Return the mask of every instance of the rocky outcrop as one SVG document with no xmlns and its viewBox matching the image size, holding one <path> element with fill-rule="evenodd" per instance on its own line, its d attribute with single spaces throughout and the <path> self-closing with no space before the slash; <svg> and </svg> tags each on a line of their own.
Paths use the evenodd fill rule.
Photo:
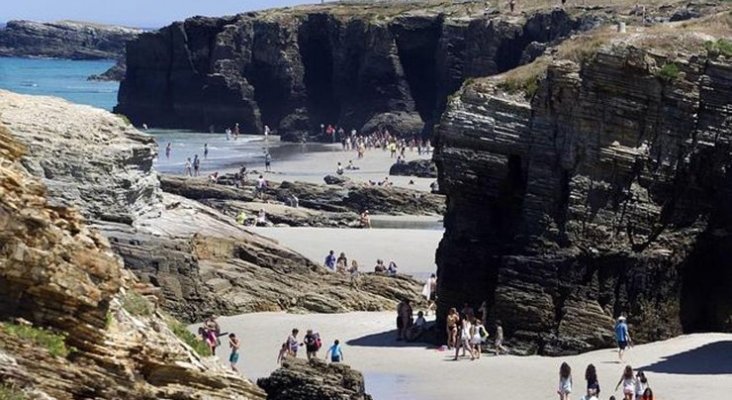
<svg viewBox="0 0 732 400">
<path fill-rule="evenodd" d="M 266 123 L 284 137 L 296 140 L 305 137 L 317 138 L 321 123 L 335 123 L 348 129 L 370 130 L 385 126 L 393 133 L 402 135 L 429 134 L 448 97 L 466 78 L 493 74 L 513 68 L 521 59 L 524 49 L 532 43 L 554 41 L 576 30 L 592 27 L 596 16 L 583 13 L 571 15 L 562 10 L 546 11 L 525 16 L 486 15 L 475 10 L 484 6 L 484 2 L 343 3 L 272 10 L 221 18 L 194 18 L 175 23 L 156 32 L 143 34 L 128 46 L 126 78 L 121 85 L 116 111 L 126 115 L 135 123 L 178 128 L 208 128 L 211 124 L 220 129 L 239 122 L 245 133 L 260 133 Z"/>
<path fill-rule="evenodd" d="M 114 65 L 104 72 L 100 74 L 91 75 L 86 79 L 93 81 L 121 81 L 124 77 L 126 73 L 126 65 L 123 58 L 118 60 Z"/>
<path fill-rule="evenodd" d="M 725 260 L 730 257 L 732 223 L 730 162 L 732 67 L 728 60 L 707 57 L 701 37 L 712 38 L 716 31 L 704 27 L 719 23 L 729 32 L 729 15 L 677 30 L 648 30 L 642 35 L 607 34 L 561 45 L 554 60 L 544 60 L 501 76 L 468 83 L 451 101 L 441 121 L 434 158 L 438 166 L 440 187 L 447 196 L 446 232 L 438 251 L 438 316 L 443 325 L 447 309 L 467 301 L 477 305 L 487 300 L 489 324 L 500 318 L 513 350 L 520 353 L 565 354 L 611 345 L 613 318 L 627 314 L 636 342 L 662 339 L 685 332 L 704 330 L 732 330 L 732 269 Z M 577 58 L 578 44 L 594 42 L 594 49 Z M 512 93 L 514 87 L 535 88 L 527 92 Z"/>
<path fill-rule="evenodd" d="M 106 239 L 85 225 L 82 216 L 72 209 L 49 203 L 42 183 L 25 170 L 22 161 L 28 151 L 4 126 L 0 124 L 0 386 L 16 388 L 25 398 L 50 399 L 76 399 L 80 398 L 121 399 L 155 398 L 166 399 L 265 399 L 264 392 L 249 381 L 200 356 L 174 334 L 164 316 L 155 312 L 142 316 L 134 315 L 122 306 L 138 283 L 123 270 L 120 261 L 112 252 Z"/>
<path fill-rule="evenodd" d="M 412 176 L 428 178 L 437 178 L 437 170 L 433 160 L 413 160 L 405 163 L 397 163 L 392 165 L 389 171 L 389 175 L 404 176 Z"/>
<path fill-rule="evenodd" d="M 257 384 L 266 391 L 268 400 L 308 400 L 312 399 L 333 400 L 372 400 L 371 396 L 366 393 L 363 375 L 345 364 L 333 363 L 328 364 L 318 359 L 307 361 L 291 358 L 284 361 L 281 368 L 272 373 L 271 377 L 258 379 Z"/>
<path fill-rule="evenodd" d="M 151 168 L 155 145 L 150 137 L 135 130 L 120 118 L 107 112 L 50 98 L 25 96 L 0 91 L 0 121 L 7 126 L 14 137 L 29 148 L 21 160 L 26 169 L 45 183 L 53 206 L 75 205 L 111 243 L 113 250 L 123 258 L 125 266 L 142 280 L 161 290 L 162 308 L 187 321 L 201 320 L 214 312 L 225 315 L 247 312 L 295 309 L 322 312 L 336 312 L 392 309 L 401 297 L 419 301 L 420 283 L 408 278 L 392 279 L 385 277 L 365 275 L 357 287 L 346 277 L 330 273 L 299 254 L 236 224 L 234 219 L 200 203 L 161 190 L 157 173 Z M 215 185 L 223 194 L 225 185 Z M 231 188 L 230 193 L 245 193 Z"/>
<path fill-rule="evenodd" d="M 123 59 L 126 43 L 139 35 L 143 30 L 124 27 L 72 21 L 63 21 L 51 23 L 43 23 L 31 21 L 9 21 L 5 27 L 0 30 L 0 56 L 31 57 L 44 57 L 78 59 Z"/>
</svg>

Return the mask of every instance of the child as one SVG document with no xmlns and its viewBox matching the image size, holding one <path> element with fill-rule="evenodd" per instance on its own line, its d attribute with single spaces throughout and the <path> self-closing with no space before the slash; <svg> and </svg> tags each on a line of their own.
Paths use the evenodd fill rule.
<svg viewBox="0 0 732 400">
<path fill-rule="evenodd" d="M 624 400 L 634 400 L 635 384 L 635 380 L 633 376 L 633 368 L 629 365 L 625 367 L 624 372 L 615 388 L 616 392 L 622 383 L 623 388 Z"/>
<path fill-rule="evenodd" d="M 233 332 L 229 336 L 229 346 L 231 350 L 229 359 L 230 365 L 233 371 L 238 372 L 236 365 L 239 359 L 239 355 L 240 341 Z"/>
<path fill-rule="evenodd" d="M 329 354 L 330 354 L 331 360 L 331 362 L 336 363 L 343 361 L 343 355 L 339 340 L 335 340 L 333 345 L 331 346 L 326 354 L 326 360 Z"/>
<path fill-rule="evenodd" d="M 282 344 L 282 345 L 277 358 L 277 364 L 279 364 L 283 362 L 286 357 L 288 353 L 288 346 L 287 342 L 286 342 Z"/>
<path fill-rule="evenodd" d="M 643 371 L 638 371 L 636 375 L 635 388 L 635 399 L 640 400 L 644 394 L 646 389 L 648 388 L 648 384 L 647 379 Z"/>
<path fill-rule="evenodd" d="M 572 385 L 571 370 L 570 366 L 565 362 L 563 362 L 560 367 L 560 371 L 559 373 L 560 377 L 558 389 L 559 399 L 562 400 L 568 400 L 572 389 Z"/>
<path fill-rule="evenodd" d="M 488 336 L 488 334 L 485 329 L 480 319 L 477 319 L 473 327 L 473 332 L 471 338 L 471 344 L 473 348 L 476 358 L 480 358 L 482 351 L 481 346 L 482 344 Z"/>
<path fill-rule="evenodd" d="M 600 393 L 600 388 L 595 366 L 593 364 L 589 364 L 586 369 L 585 376 L 587 384 L 587 389 L 586 398 L 588 399 L 597 398 Z"/>
<path fill-rule="evenodd" d="M 652 390 L 650 388 L 646 388 L 642 396 L 642 400 L 652 400 L 654 399 Z"/>
</svg>

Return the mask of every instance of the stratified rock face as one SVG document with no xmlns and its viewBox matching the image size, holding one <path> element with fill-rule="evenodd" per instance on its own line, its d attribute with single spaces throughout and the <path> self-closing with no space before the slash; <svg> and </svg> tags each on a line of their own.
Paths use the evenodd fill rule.
<svg viewBox="0 0 732 400">
<path fill-rule="evenodd" d="M 334 363 L 328 364 L 317 359 L 307 361 L 296 359 L 287 359 L 279 369 L 274 372 L 267 378 L 261 378 L 256 383 L 267 392 L 267 400 L 309 400 L 313 399 L 332 400 L 372 400 L 371 396 L 366 393 L 363 376 L 361 373 L 344 364 Z"/>
<path fill-rule="evenodd" d="M 56 98 L 23 96 L 0 90 L 0 119 L 29 150 L 23 161 L 25 167 L 34 175 L 43 179 L 54 205 L 77 207 L 88 219 L 130 223 L 142 215 L 160 213 L 162 197 L 157 176 L 152 167 L 157 147 L 152 137 L 140 133 L 121 118 L 102 110 L 76 105 Z"/>
<path fill-rule="evenodd" d="M 113 399 L 173 398 L 180 399 L 264 399 L 264 393 L 249 381 L 200 357 L 176 337 L 159 314 L 137 318 L 121 307 L 120 300 L 135 282 L 124 270 L 103 236 L 85 226 L 82 216 L 72 209 L 48 204 L 43 184 L 22 167 L 22 158 L 27 150 L 4 125 L 0 125 L 0 383 L 18 387 L 31 398 L 72 400 L 80 398 Z M 43 328 L 61 337 L 64 344 L 53 347 L 42 341 L 37 342 L 28 335 L 16 335 L 9 328 L 10 321 L 20 317 L 37 328 Z"/>
<path fill-rule="evenodd" d="M 664 78 L 657 72 L 670 61 L 634 48 L 621 47 L 599 53 L 582 67 L 570 61 L 553 62 L 532 101 L 502 92 L 499 78 L 470 83 L 451 101 L 441 121 L 436 154 L 440 187 L 449 196 L 445 235 L 438 250 L 439 280 L 439 315 L 443 322 L 448 307 L 488 301 L 490 324 L 500 318 L 516 352 L 562 354 L 611 345 L 613 318 L 626 313 L 636 341 L 658 340 L 690 330 L 732 330 L 732 269 L 727 261 L 732 254 L 732 185 L 730 143 L 732 136 L 732 64 L 696 57 L 677 60 L 680 72 L 676 78 Z"/>
<path fill-rule="evenodd" d="M 265 123 L 287 139 L 318 136 L 321 124 L 337 123 L 342 127 L 369 130 L 384 126 L 397 135 L 411 135 L 431 132 L 435 117 L 441 114 L 448 95 L 458 89 L 464 78 L 494 74 L 519 65 L 523 51 L 530 43 L 551 41 L 587 25 L 582 22 L 586 17 L 572 17 L 560 10 L 537 14 L 526 18 L 489 17 L 458 4 L 444 4 L 438 7 L 411 2 L 388 5 L 339 4 L 266 11 L 216 19 L 198 17 L 175 23 L 157 32 L 144 34 L 128 45 L 126 78 L 121 85 L 116 111 L 126 115 L 136 124 L 186 128 L 207 128 L 213 124 L 218 130 L 239 122 L 245 133 L 260 133 Z"/>
<path fill-rule="evenodd" d="M 4 29 L 0 29 L 0 56 L 35 57 L 47 57 L 77 59 L 118 59 L 123 56 L 126 43 L 139 35 L 143 30 L 123 27 L 80 22 L 66 21 L 51 23 L 42 23 L 30 21 L 9 21 Z"/>
</svg>

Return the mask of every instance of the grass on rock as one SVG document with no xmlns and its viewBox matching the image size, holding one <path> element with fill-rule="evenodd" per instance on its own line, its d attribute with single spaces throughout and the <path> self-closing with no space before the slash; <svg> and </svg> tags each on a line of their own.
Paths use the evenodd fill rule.
<svg viewBox="0 0 732 400">
<path fill-rule="evenodd" d="M 210 356 L 211 352 L 207 344 L 198 338 L 195 334 L 191 333 L 183 323 L 172 318 L 168 318 L 167 322 L 169 327 L 174 334 L 185 343 L 195 350 L 200 356 Z"/>
<path fill-rule="evenodd" d="M 4 323 L 0 325 L 6 333 L 17 338 L 30 341 L 40 347 L 47 349 L 51 355 L 59 357 L 67 357 L 71 350 L 65 344 L 66 335 L 36 327 L 27 325 Z"/>
<path fill-rule="evenodd" d="M 27 400 L 28 398 L 24 392 L 11 385 L 5 384 L 0 384 L 0 400 Z"/>
<path fill-rule="evenodd" d="M 656 72 L 656 76 L 665 81 L 670 82 L 675 80 L 679 78 L 680 71 L 676 63 L 666 63 Z"/>
<path fill-rule="evenodd" d="M 124 297 L 123 304 L 123 308 L 131 314 L 137 316 L 147 317 L 151 316 L 153 312 L 153 308 L 149 301 L 139 294 L 132 291 L 128 291 Z"/>
</svg>

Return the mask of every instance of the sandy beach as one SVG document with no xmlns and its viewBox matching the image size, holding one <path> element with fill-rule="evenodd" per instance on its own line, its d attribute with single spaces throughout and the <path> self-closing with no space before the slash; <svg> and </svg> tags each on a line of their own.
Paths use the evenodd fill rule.
<svg viewBox="0 0 732 400">
<path fill-rule="evenodd" d="M 574 388 L 572 399 L 579 399 L 584 392 L 584 368 L 591 362 L 597 367 L 603 399 L 621 394 L 613 390 L 625 364 L 618 363 L 616 349 L 606 349 L 569 357 L 540 357 L 496 356 L 484 353 L 480 360 L 462 359 L 456 362 L 451 360 L 454 353 L 441 351 L 423 344 L 395 342 L 394 314 L 389 312 L 373 313 L 334 314 L 334 315 L 270 313 L 261 313 L 219 318 L 223 330 L 235 332 L 242 338 L 243 348 L 240 366 L 243 373 L 254 380 L 267 375 L 276 369 L 277 350 L 292 328 L 299 327 L 303 336 L 306 329 L 312 328 L 320 332 L 324 340 L 324 347 L 318 354 L 324 358 L 327 347 L 337 338 L 344 344 L 344 361 L 365 374 L 367 390 L 377 399 L 409 400 L 413 399 L 438 400 L 461 398 L 492 398 L 497 395 L 509 399 L 555 399 L 559 365 L 566 360 L 573 368 Z M 709 334 L 686 335 L 668 340 L 634 347 L 626 353 L 626 362 L 645 371 L 655 395 L 661 400 L 720 399 L 728 398 L 732 382 L 732 334 Z M 221 347 L 219 357 L 225 361 L 228 349 Z"/>
</svg>

